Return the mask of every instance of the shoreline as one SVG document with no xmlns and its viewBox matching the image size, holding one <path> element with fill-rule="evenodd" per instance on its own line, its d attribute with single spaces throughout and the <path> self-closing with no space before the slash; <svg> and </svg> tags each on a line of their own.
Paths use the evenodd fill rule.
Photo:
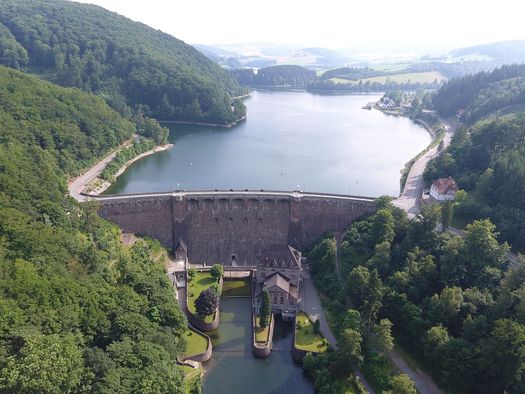
<svg viewBox="0 0 525 394">
<path fill-rule="evenodd" d="M 193 125 L 204 126 L 215 127 L 230 128 L 235 126 L 239 123 L 243 121 L 248 117 L 244 116 L 233 122 L 226 124 L 213 123 L 203 122 L 185 121 L 169 120 L 157 120 L 162 124 L 174 124 Z"/>
<path fill-rule="evenodd" d="M 87 194 L 94 195 L 99 195 L 109 188 L 113 183 L 99 177 L 102 172 L 111 161 L 105 162 L 105 164 L 94 176 L 87 180 L 75 190 L 69 189 L 70 194 L 76 198 L 75 194 L 83 195 Z M 114 177 L 115 179 L 124 173 L 131 164 L 147 156 L 170 149 L 175 145 L 171 143 L 159 145 L 129 160 L 115 173 Z M 90 171 L 92 169 L 88 169 L 86 173 Z M 116 154 L 120 149 L 113 153 Z M 121 149 L 125 148 L 124 145 Z M 94 188 L 91 191 L 90 188 Z"/>
</svg>

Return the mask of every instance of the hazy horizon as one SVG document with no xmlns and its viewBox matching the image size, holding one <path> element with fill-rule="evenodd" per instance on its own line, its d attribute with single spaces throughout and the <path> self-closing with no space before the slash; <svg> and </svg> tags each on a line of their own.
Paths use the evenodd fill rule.
<svg viewBox="0 0 525 394">
<path fill-rule="evenodd" d="M 447 0 L 434 4 L 426 1 L 423 7 L 420 1 L 407 0 L 402 3 L 382 0 L 377 1 L 372 5 L 364 2 L 352 4 L 335 0 L 329 0 L 316 7 L 294 0 L 286 2 L 271 0 L 248 7 L 242 0 L 230 0 L 223 2 L 202 1 L 196 2 L 168 2 L 160 0 L 127 0 L 80 0 L 80 2 L 95 4 L 170 34 L 190 44 L 219 45 L 262 42 L 302 47 L 322 47 L 338 50 L 353 50 L 357 52 L 395 52 L 412 51 L 422 53 L 441 53 L 456 48 L 500 41 L 525 39 L 525 31 L 522 27 L 521 14 L 525 7 L 510 0 L 501 0 L 495 8 L 493 2 L 462 2 Z"/>
</svg>

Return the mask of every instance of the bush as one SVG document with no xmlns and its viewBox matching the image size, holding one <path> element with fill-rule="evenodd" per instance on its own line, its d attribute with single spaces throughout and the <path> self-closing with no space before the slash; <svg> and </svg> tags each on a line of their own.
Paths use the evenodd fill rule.
<svg viewBox="0 0 525 394">
<path fill-rule="evenodd" d="M 313 330 L 314 334 L 319 334 L 320 330 L 320 322 L 318 318 L 317 321 L 316 319 L 313 326 Z"/>
</svg>

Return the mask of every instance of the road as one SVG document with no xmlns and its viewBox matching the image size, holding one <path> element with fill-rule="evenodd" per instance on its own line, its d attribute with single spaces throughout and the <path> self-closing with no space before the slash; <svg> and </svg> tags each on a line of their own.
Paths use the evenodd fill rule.
<svg viewBox="0 0 525 394">
<path fill-rule="evenodd" d="M 133 140 L 133 137 L 122 144 L 122 145 L 100 161 L 84 173 L 70 182 L 69 181 L 68 187 L 70 195 L 78 201 L 85 201 L 87 198 L 80 193 L 85 189 L 85 187 L 103 171 L 109 162 L 111 162 L 118 152 L 123 148 L 131 144 Z"/>
<path fill-rule="evenodd" d="M 405 186 L 400 196 L 392 202 L 394 205 L 406 211 L 409 218 L 412 218 L 419 213 L 419 205 L 424 186 L 423 174 L 428 163 L 440 153 L 438 150 L 438 146 L 431 149 L 424 154 L 417 160 L 413 164 L 410 169 Z M 443 149 L 447 147 L 450 143 L 453 135 L 457 128 L 457 123 L 453 121 L 443 119 L 439 119 L 445 128 L 445 134 L 443 140 Z"/>
<path fill-rule="evenodd" d="M 323 308 L 315 287 L 308 272 L 303 272 L 303 285 L 301 289 L 301 298 L 300 309 L 307 313 L 312 320 L 312 321 L 319 320 L 320 324 L 320 330 L 323 335 L 329 342 L 334 349 L 337 349 L 337 341 L 331 330 L 326 318 Z M 369 393 L 374 394 L 375 392 L 365 379 L 359 370 L 355 372 L 361 382 Z"/>
<path fill-rule="evenodd" d="M 275 191 L 258 189 L 260 190 L 237 190 L 232 189 L 228 190 L 208 190 L 186 191 L 153 192 L 110 195 L 91 195 L 87 198 L 108 201 L 116 201 L 124 199 L 148 197 L 177 196 L 183 197 L 196 196 L 200 196 L 204 195 L 209 196 L 244 196 L 242 195 L 251 196 L 256 195 L 278 196 L 298 198 L 305 197 L 323 198 L 358 201 L 367 202 L 372 202 L 376 199 L 373 197 L 369 197 L 346 195 L 322 193 L 314 193 L 298 191 Z"/>
</svg>

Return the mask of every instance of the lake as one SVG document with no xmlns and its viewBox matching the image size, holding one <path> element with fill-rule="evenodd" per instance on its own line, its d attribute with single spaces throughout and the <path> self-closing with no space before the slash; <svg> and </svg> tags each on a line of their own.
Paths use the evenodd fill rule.
<svg viewBox="0 0 525 394">
<path fill-rule="evenodd" d="M 170 139 L 175 145 L 172 149 L 149 156 L 132 164 L 104 194 L 112 194 L 177 190 L 231 189 L 297 190 L 370 196 L 389 195 L 396 196 L 399 192 L 400 171 L 404 164 L 427 146 L 432 139 L 426 130 L 408 119 L 386 115 L 379 111 L 362 109 L 364 104 L 380 99 L 379 95 L 318 95 L 306 92 L 254 91 L 246 101 L 248 115 L 247 120 L 230 129 L 215 127 L 170 124 Z"/>
</svg>

